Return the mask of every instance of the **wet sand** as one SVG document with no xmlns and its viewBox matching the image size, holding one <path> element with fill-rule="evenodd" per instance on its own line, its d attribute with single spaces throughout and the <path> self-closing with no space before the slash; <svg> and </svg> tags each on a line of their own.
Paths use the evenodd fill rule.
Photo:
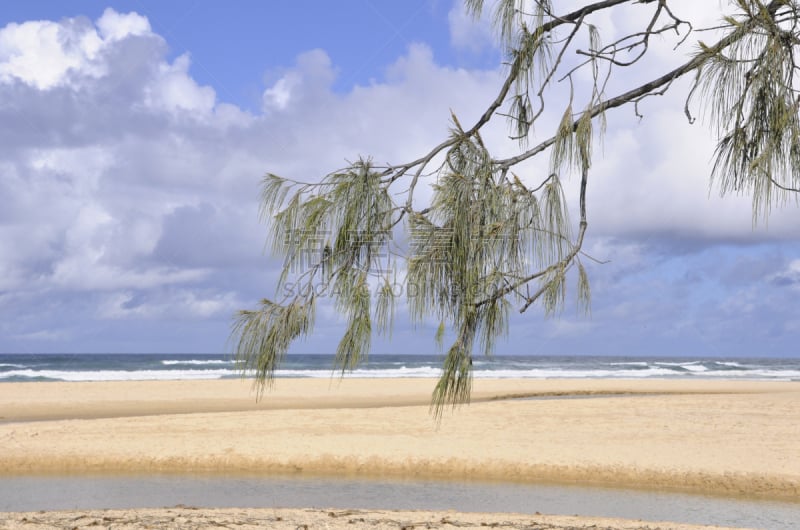
<svg viewBox="0 0 800 530">
<path fill-rule="evenodd" d="M 0 383 L 0 474 L 13 475 L 83 473 L 150 472 L 295 473 L 317 475 L 496 480 L 528 482 L 574 483 L 800 500 L 800 383 L 657 380 L 476 380 L 473 404 L 446 413 L 440 424 L 433 420 L 427 407 L 434 381 L 425 379 L 285 379 L 257 403 L 249 381 L 232 380 L 212 381 L 57 383 Z"/>
<path fill-rule="evenodd" d="M 616 519 L 492 513 L 428 512 L 375 510 L 251 509 L 200 509 L 185 507 L 167 509 L 43 512 L 25 513 L 0 513 L 0 528 L 34 530 L 49 528 L 86 528 L 143 529 L 158 528 L 175 529 L 194 528 L 283 529 L 287 530 L 375 528 L 380 530 L 445 529 L 461 528 L 470 529 L 502 528 L 532 530 L 702 530 L 722 527 L 686 525 L 663 522 L 649 523 Z"/>
</svg>

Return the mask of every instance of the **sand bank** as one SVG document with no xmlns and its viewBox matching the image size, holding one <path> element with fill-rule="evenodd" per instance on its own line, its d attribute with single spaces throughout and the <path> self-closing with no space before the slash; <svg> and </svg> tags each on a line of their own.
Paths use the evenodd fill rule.
<svg viewBox="0 0 800 530">
<path fill-rule="evenodd" d="M 163 509 L 46 512 L 26 513 L 0 513 L 0 528 L 31 530 L 49 528 L 112 527 L 116 529 L 173 528 L 228 528 L 249 529 L 264 528 L 293 530 L 322 528 L 331 530 L 360 528 L 391 529 L 472 529 L 501 528 L 535 530 L 632 530 L 636 529 L 665 530 L 701 530 L 721 527 L 700 526 L 670 523 L 649 523 L 616 519 L 491 513 L 423 512 L 409 511 L 264 509 L 207 509 L 173 508 Z"/>
<path fill-rule="evenodd" d="M 0 473 L 13 474 L 80 472 L 248 472 L 490 479 L 535 482 L 576 483 L 679 490 L 800 500 L 800 383 L 651 380 L 476 380 L 473 404 L 446 415 L 439 426 L 427 412 L 433 380 L 373 379 L 319 380 L 279 380 L 275 389 L 256 404 L 249 381 L 206 381 L 93 383 L 0 383 L 0 463 Z"/>
</svg>

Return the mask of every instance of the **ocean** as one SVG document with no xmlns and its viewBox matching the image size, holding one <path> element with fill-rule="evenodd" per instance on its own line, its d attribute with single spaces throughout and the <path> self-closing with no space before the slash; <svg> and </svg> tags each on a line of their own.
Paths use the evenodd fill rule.
<svg viewBox="0 0 800 530">
<path fill-rule="evenodd" d="M 731 359 L 709 358 L 547 356 L 498 356 L 474 360 L 474 378 L 619 378 L 630 379 L 657 378 L 800 381 L 800 358 L 741 358 Z M 185 380 L 239 378 L 243 375 L 230 355 L 222 354 L 0 354 L 0 382 L 55 381 Z M 344 377 L 379 378 L 438 377 L 441 373 L 442 355 L 401 355 L 375 354 L 356 370 L 346 373 Z M 329 355 L 289 354 L 276 373 L 276 377 L 298 377 L 327 378 L 340 375 L 333 371 L 333 357 Z"/>
<path fill-rule="evenodd" d="M 222 506 L 362 508 L 534 512 L 588 515 L 789 530 L 797 527 L 800 510 L 798 503 L 693 495 L 670 492 L 624 490 L 591 487 L 459 481 L 381 480 L 292 476 L 184 475 L 126 475 L 0 476 L 0 511 L 70 509 L 163 507 L 181 504 L 193 506 Z M 543 356 L 501 356 L 474 360 L 475 377 L 528 378 L 659 378 L 800 381 L 800 359 Z M 0 354 L 0 383 L 16 381 L 79 381 L 180 380 L 238 378 L 242 376 L 229 354 Z M 373 355 L 363 366 L 345 377 L 438 377 L 443 357 L 436 355 Z M 277 377 L 335 377 L 331 355 L 288 355 Z"/>
</svg>

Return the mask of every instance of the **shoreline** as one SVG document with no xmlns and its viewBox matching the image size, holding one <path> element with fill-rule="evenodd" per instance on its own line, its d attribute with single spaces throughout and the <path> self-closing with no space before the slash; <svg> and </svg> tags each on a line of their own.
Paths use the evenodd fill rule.
<svg viewBox="0 0 800 530">
<path fill-rule="evenodd" d="M 0 382 L 0 423 L 78 419 L 95 419 L 159 415 L 249 411 L 428 406 L 436 380 L 432 378 L 278 378 L 259 398 L 252 379 L 166 380 Z M 671 378 L 667 379 L 577 378 L 528 379 L 484 378 L 474 380 L 471 403 L 511 400 L 610 397 L 779 393 L 800 391 L 800 382 L 781 381 L 701 379 L 694 377 L 690 379 Z"/>
<path fill-rule="evenodd" d="M 209 527 L 264 528 L 287 529 L 308 528 L 349 529 L 353 528 L 400 529 L 410 530 L 416 528 L 436 529 L 457 527 L 475 530 L 494 527 L 518 529 L 583 530 L 639 530 L 655 528 L 662 530 L 692 530 L 733 529 L 734 527 L 708 526 L 676 523 L 635 521 L 616 518 L 577 517 L 534 514 L 426 511 L 312 509 L 202 509 L 181 506 L 172 508 L 127 510 L 101 510 L 38 512 L 0 512 L 0 524 L 3 528 L 16 529 L 31 528 L 109 526 L 129 528 L 158 528 Z"/>
<path fill-rule="evenodd" d="M 122 474 L 139 472 L 324 476 L 452 480 L 471 479 L 506 482 L 589 485 L 797 501 L 800 494 L 800 424 L 800 382 L 692 380 L 531 380 L 474 380 L 473 403 L 446 414 L 438 424 L 427 410 L 434 382 L 430 379 L 282 379 L 256 403 L 250 380 L 5 383 L 0 384 L 0 477 L 71 474 Z"/>
</svg>

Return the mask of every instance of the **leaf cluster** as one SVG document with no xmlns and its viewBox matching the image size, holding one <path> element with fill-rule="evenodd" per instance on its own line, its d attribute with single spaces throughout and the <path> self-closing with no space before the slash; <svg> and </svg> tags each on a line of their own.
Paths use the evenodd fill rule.
<svg viewBox="0 0 800 530">
<path fill-rule="evenodd" d="M 696 82 L 687 99 L 686 114 L 692 94 L 700 94 L 718 139 L 713 176 L 721 191 L 751 194 L 755 216 L 800 189 L 800 103 L 795 62 L 800 14 L 795 0 L 731 0 L 717 27 L 697 29 L 673 10 L 668 0 L 597 0 L 567 12 L 547 0 L 496 0 L 491 14 L 506 61 L 506 76 L 495 97 L 471 127 L 463 127 L 454 114 L 449 136 L 415 160 L 381 167 L 364 157 L 309 184 L 270 174 L 263 179 L 261 215 L 271 231 L 270 247 L 284 260 L 276 300 L 263 300 L 258 308 L 238 313 L 233 330 L 236 354 L 244 370 L 254 372 L 260 389 L 269 384 L 293 341 L 311 334 L 320 292 L 327 294 L 347 325 L 337 347 L 335 368 L 343 372 L 355 368 L 368 354 L 373 333 L 391 333 L 400 295 L 395 288 L 399 280 L 406 285 L 404 301 L 415 324 L 439 321 L 435 339 L 444 351 L 442 374 L 433 391 L 432 410 L 439 417 L 447 406 L 469 401 L 474 355 L 490 355 L 507 332 L 512 308 L 524 312 L 538 303 L 544 315 L 557 315 L 566 305 L 569 281 L 575 279 L 578 306 L 588 312 L 591 291 L 582 251 L 588 225 L 587 191 L 596 141 L 604 132 L 609 110 L 629 107 L 637 116 L 648 98 L 666 93 L 677 79 L 694 74 Z M 610 79 L 621 78 L 619 71 L 648 65 L 652 40 L 672 37 L 678 50 L 696 30 L 714 31 L 721 38 L 712 44 L 701 43 L 683 64 L 613 96 L 606 95 Z M 626 9 L 641 14 L 642 27 L 618 38 L 603 39 L 599 16 Z M 508 139 L 518 151 L 506 159 L 492 154 L 481 137 L 488 124 L 499 118 L 508 120 Z M 570 176 L 577 176 L 578 218 L 569 217 L 565 187 Z M 539 122 L 546 112 L 559 117 L 555 129 L 541 133 Z M 465 0 L 466 9 L 478 18 L 485 8 L 484 0 Z M 544 174 L 524 169 L 524 162 L 542 156 Z M 420 208 L 415 201 L 415 190 L 426 185 L 431 197 Z M 280 292 L 290 282 L 303 288 Z"/>
</svg>

